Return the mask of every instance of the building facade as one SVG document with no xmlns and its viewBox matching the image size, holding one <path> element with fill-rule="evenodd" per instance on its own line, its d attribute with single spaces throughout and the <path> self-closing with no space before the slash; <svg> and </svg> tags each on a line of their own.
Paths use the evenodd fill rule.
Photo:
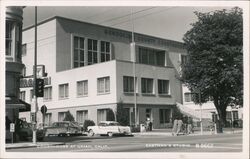
<svg viewBox="0 0 250 159">
<path fill-rule="evenodd" d="M 54 17 L 38 23 L 38 50 L 37 54 L 38 60 L 38 65 L 44 66 L 46 74 L 45 80 L 44 97 L 38 99 L 39 110 L 41 106 L 45 104 L 48 110 L 45 116 L 45 123 L 49 125 L 54 122 L 63 120 L 67 111 L 71 113 L 77 122 L 82 123 L 87 119 L 93 120 L 96 123 L 103 120 L 111 120 L 110 113 L 116 114 L 118 104 L 122 106 L 127 116 L 130 125 L 135 124 L 135 116 L 137 117 L 136 124 L 144 123 L 148 117 L 153 123 L 153 128 L 165 128 L 171 125 L 172 117 L 176 102 L 182 103 L 182 86 L 177 77 L 179 76 L 178 71 L 180 63 L 179 58 L 181 54 L 185 55 L 186 51 L 182 43 L 150 36 L 135 33 L 135 44 L 131 43 L 131 32 L 60 17 Z M 23 61 L 26 66 L 24 70 L 26 78 L 21 79 L 21 98 L 27 102 L 31 103 L 33 95 L 32 79 L 27 78 L 32 76 L 34 36 L 34 25 L 23 30 Z M 21 118 L 30 121 L 29 113 L 20 113 Z M 42 122 L 41 112 L 38 112 L 38 123 Z"/>
<path fill-rule="evenodd" d="M 23 7 L 6 7 L 6 19 L 5 24 L 6 28 L 5 41 L 5 50 L 6 59 L 5 57 L 6 63 L 5 61 L 6 69 L 6 88 L 5 97 L 6 109 L 5 113 L 6 113 L 5 117 L 6 123 L 6 140 L 10 140 L 11 139 L 10 128 L 10 123 L 16 123 L 16 121 L 19 117 L 19 112 L 25 111 L 29 109 L 30 108 L 28 104 L 19 99 L 19 92 L 20 80 L 24 66 L 22 62 L 21 50 L 22 40 L 22 33 Z M 14 136 L 16 135 L 15 133 Z"/>
</svg>

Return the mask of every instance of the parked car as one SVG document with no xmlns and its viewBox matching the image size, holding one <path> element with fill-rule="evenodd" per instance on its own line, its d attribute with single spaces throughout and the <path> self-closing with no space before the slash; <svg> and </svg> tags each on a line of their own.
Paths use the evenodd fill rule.
<svg viewBox="0 0 250 159">
<path fill-rule="evenodd" d="M 50 135 L 62 136 L 79 135 L 81 135 L 82 134 L 81 127 L 77 122 L 63 121 L 61 122 L 56 122 L 52 123 L 52 126 L 45 127 L 46 132 L 45 136 L 52 136 Z"/>
<path fill-rule="evenodd" d="M 111 137 L 115 134 L 131 135 L 131 131 L 130 127 L 126 126 L 121 126 L 118 122 L 112 121 L 102 121 L 96 126 L 88 126 L 87 131 L 88 129 L 88 135 L 90 136 L 94 136 L 94 134 L 105 135 L 107 135 Z"/>
<path fill-rule="evenodd" d="M 22 123 L 21 121 L 20 127 L 18 131 L 19 139 L 23 141 L 30 140 L 32 139 L 33 135 L 32 123 L 28 123 L 24 121 Z M 42 141 L 44 139 L 45 135 L 45 131 L 42 129 L 37 129 L 36 132 L 36 136 L 38 141 Z"/>
</svg>

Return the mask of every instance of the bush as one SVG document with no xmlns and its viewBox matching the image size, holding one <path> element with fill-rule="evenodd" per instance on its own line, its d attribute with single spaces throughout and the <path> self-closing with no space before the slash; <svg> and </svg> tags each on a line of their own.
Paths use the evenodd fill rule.
<svg viewBox="0 0 250 159">
<path fill-rule="evenodd" d="M 93 120 L 85 120 L 83 125 L 83 129 L 86 133 L 87 129 L 87 127 L 90 126 L 94 126 L 95 124 Z"/>
</svg>

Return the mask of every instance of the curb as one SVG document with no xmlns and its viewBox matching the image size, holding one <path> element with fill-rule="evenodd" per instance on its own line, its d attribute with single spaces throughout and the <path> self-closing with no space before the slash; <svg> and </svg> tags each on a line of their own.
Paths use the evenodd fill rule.
<svg viewBox="0 0 250 159">
<path fill-rule="evenodd" d="M 29 145 L 15 145 L 17 146 L 13 145 L 7 145 L 9 146 L 6 145 L 5 149 L 8 150 L 6 149 L 11 149 L 26 148 L 30 148 L 41 147 L 43 145 L 50 146 L 61 145 L 65 145 L 65 143 L 53 143 L 47 144 L 49 143 L 45 144 L 47 143 L 42 143 L 36 144 L 34 145 L 33 143 Z"/>
</svg>

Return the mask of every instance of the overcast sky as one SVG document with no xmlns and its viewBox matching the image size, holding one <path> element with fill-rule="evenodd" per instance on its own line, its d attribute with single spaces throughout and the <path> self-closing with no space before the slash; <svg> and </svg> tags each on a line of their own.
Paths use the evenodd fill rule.
<svg viewBox="0 0 250 159">
<path fill-rule="evenodd" d="M 197 20 L 195 15 L 193 11 L 206 12 L 223 9 L 223 7 L 149 7 L 101 7 L 94 6 L 96 7 L 38 7 L 38 22 L 56 15 L 59 16 L 70 18 L 82 21 L 118 28 L 131 31 L 132 30 L 131 15 L 131 11 L 133 12 L 134 26 L 134 31 L 140 33 L 159 37 L 172 40 L 180 41 L 182 42 L 183 35 L 191 28 L 190 24 L 195 22 Z M 23 22 L 24 28 L 34 24 L 34 7 L 24 7 Z"/>
</svg>

